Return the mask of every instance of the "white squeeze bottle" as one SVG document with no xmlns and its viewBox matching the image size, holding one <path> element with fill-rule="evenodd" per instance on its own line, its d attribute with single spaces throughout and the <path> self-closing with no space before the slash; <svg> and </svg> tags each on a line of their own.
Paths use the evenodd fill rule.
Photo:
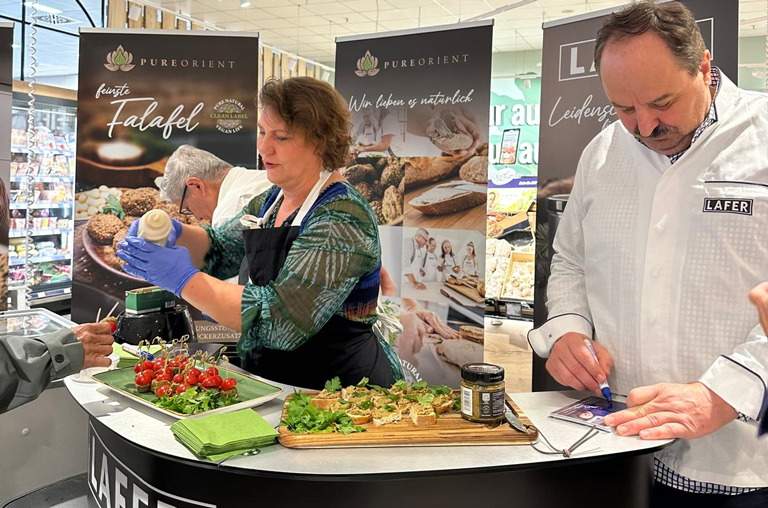
<svg viewBox="0 0 768 508">
<path fill-rule="evenodd" d="M 153 209 L 143 215 L 139 221 L 138 232 L 138 236 L 150 242 L 162 247 L 166 246 L 168 237 L 170 233 L 172 226 L 171 218 L 165 211 L 157 209 Z"/>
</svg>

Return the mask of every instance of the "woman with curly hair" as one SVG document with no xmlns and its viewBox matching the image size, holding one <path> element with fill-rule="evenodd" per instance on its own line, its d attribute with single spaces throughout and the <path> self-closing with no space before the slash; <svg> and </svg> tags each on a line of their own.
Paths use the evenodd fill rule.
<svg viewBox="0 0 768 508">
<path fill-rule="evenodd" d="M 356 384 L 365 376 L 374 384 L 388 386 L 402 377 L 399 360 L 387 342 L 378 339 L 371 329 L 376 320 L 381 252 L 375 216 L 367 201 L 335 170 L 345 165 L 350 149 L 351 118 L 344 100 L 328 83 L 306 77 L 266 82 L 261 92 L 258 149 L 273 188 L 254 198 L 242 213 L 219 228 L 199 228 L 174 222 L 168 247 L 159 247 L 131 235 L 121 246 L 120 257 L 126 262 L 125 271 L 176 293 L 220 323 L 242 332 L 237 348 L 247 370 L 269 379 L 306 388 L 322 388 L 326 380 L 339 376 L 343 385 Z M 222 282 L 240 271 L 242 263 L 245 284 L 236 286 Z"/>
</svg>

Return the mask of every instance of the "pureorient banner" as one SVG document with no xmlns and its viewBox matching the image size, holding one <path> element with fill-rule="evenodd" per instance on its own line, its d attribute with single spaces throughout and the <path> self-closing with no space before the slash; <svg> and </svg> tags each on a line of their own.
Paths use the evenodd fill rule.
<svg viewBox="0 0 768 508">
<path fill-rule="evenodd" d="M 75 255 L 73 284 L 72 317 L 77 322 L 92 322 L 101 308 L 103 317 L 116 302 L 118 312 L 124 308 L 125 291 L 148 285 L 125 273 L 115 252 L 118 242 L 124 238 L 130 224 L 151 209 L 161 208 L 183 223 L 201 224 L 194 216 L 180 213 L 180 205 L 167 202 L 160 196 L 159 183 L 169 157 L 179 145 L 188 144 L 213 153 L 233 166 L 256 167 L 258 64 L 258 34 L 230 32 L 82 29 L 80 33 L 77 152 Z M 200 342 L 235 342 L 240 334 L 202 319 L 201 313 L 192 310 Z"/>
<path fill-rule="evenodd" d="M 622 8 L 613 9 L 544 24 L 542 67 L 541 118 L 537 214 L 537 240 L 540 245 L 536 250 L 535 321 L 536 327 L 546 321 L 546 288 L 552 251 L 551 247 L 558 220 L 571 189 L 578 162 L 584 148 L 605 127 L 618 119 L 597 75 L 594 60 L 595 39 L 598 31 L 611 12 Z M 695 16 L 706 46 L 711 52 L 713 64 L 733 81 L 738 81 L 738 0 L 681 0 L 682 4 L 692 11 Z M 542 362 L 534 360 L 534 389 L 547 388 L 536 383 L 547 377 Z"/>
<path fill-rule="evenodd" d="M 379 222 L 384 271 L 382 287 L 388 313 L 399 315 L 404 331 L 388 337 L 398 352 L 408 379 L 459 386 L 461 364 L 483 361 L 483 324 L 485 281 L 485 235 L 488 170 L 488 146 L 493 24 L 489 21 L 337 39 L 335 86 L 347 100 L 353 121 L 353 151 L 343 174 L 369 200 Z"/>
<path fill-rule="evenodd" d="M 10 174 L 11 114 L 12 92 L 13 49 L 13 23 L 0 23 L 0 185 L 0 311 L 7 310 L 8 266 L 9 201 Z"/>
</svg>

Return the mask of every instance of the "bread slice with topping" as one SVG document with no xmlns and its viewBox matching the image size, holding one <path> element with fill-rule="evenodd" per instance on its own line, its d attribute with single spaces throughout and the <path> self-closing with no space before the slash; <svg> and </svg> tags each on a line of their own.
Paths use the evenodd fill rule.
<svg viewBox="0 0 768 508">
<path fill-rule="evenodd" d="M 372 417 L 374 425 L 380 426 L 400 421 L 402 417 L 401 413 L 395 410 L 394 406 L 387 406 L 388 407 L 377 408 L 372 411 Z M 392 410 L 388 409 L 391 407 Z"/>
<path fill-rule="evenodd" d="M 431 407 L 439 414 L 445 413 L 453 407 L 454 401 L 451 395 L 437 395 L 432 402 Z"/>
<path fill-rule="evenodd" d="M 445 215 L 468 209 L 485 203 L 487 198 L 487 190 L 486 186 L 461 180 L 454 180 L 437 185 L 408 202 L 411 206 L 426 215 Z"/>
<path fill-rule="evenodd" d="M 341 393 L 338 391 L 330 392 L 324 389 L 319 393 L 312 397 L 311 402 L 314 406 L 320 409 L 327 410 L 331 409 L 334 404 L 339 402 L 341 398 Z"/>
<path fill-rule="evenodd" d="M 414 424 L 418 426 L 427 426 L 436 424 L 437 420 L 437 415 L 432 405 L 426 404 L 413 404 L 410 409 L 410 417 Z"/>
</svg>

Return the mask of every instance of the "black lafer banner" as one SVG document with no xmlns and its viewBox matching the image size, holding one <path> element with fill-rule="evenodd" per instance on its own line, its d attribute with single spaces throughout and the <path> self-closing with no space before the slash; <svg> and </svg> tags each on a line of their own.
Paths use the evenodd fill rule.
<svg viewBox="0 0 768 508">
<path fill-rule="evenodd" d="M 13 57 L 13 23 L 0 23 L 0 185 L 0 235 L 0 311 L 7 310 L 8 266 L 8 234 L 9 212 L 8 208 L 9 200 L 8 196 L 10 185 L 10 159 L 11 125 L 12 81 Z"/>
<path fill-rule="evenodd" d="M 553 195 L 566 195 L 570 193 L 579 159 L 584 148 L 606 126 L 618 119 L 604 91 L 594 67 L 594 53 L 596 33 L 612 11 L 619 11 L 622 6 L 583 17 L 561 20 L 544 25 L 543 47 L 539 174 L 538 178 L 536 280 L 535 293 L 535 326 L 546 322 L 546 286 L 552 254 L 551 248 L 557 216 L 550 217 L 547 208 L 548 198 Z M 692 11 L 696 18 L 706 46 L 712 54 L 713 63 L 735 83 L 738 77 L 738 0 L 681 0 L 683 4 Z M 534 390 L 555 388 L 544 369 L 544 362 L 534 358 Z"/>
<path fill-rule="evenodd" d="M 258 34 L 230 32 L 82 29 L 80 35 L 78 113 L 75 253 L 72 316 L 76 322 L 93 322 L 99 308 L 105 313 L 118 301 L 118 311 L 123 309 L 124 291 L 148 285 L 126 274 L 115 254 L 115 246 L 124 235 L 129 224 L 152 208 L 163 208 L 174 218 L 186 223 L 199 224 L 193 217 L 179 213 L 179 204 L 165 203 L 159 198 L 158 177 L 162 177 L 168 157 L 179 145 L 190 144 L 213 153 L 234 166 L 256 168 L 257 114 L 255 99 L 258 88 Z M 240 334 L 204 320 L 193 313 L 200 342 L 236 341 Z"/>
<path fill-rule="evenodd" d="M 99 433 L 89 424 L 89 456 L 87 471 L 87 481 L 91 496 L 90 501 L 95 501 L 100 508 L 214 508 L 218 505 L 198 501 L 184 497 L 184 480 L 176 482 L 179 486 L 178 493 L 172 493 L 149 483 L 122 461 L 107 447 Z"/>
<path fill-rule="evenodd" d="M 347 101 L 353 120 L 353 151 L 343 175 L 370 201 L 380 227 L 383 265 L 394 283 L 382 285 L 386 312 L 398 315 L 405 329 L 400 335 L 388 334 L 400 357 L 408 379 L 458 386 L 460 379 L 459 365 L 483 360 L 483 300 L 477 290 L 484 290 L 488 141 L 493 23 L 490 21 L 341 38 L 337 39 L 335 86 Z M 432 310 L 442 322 L 429 337 L 418 332 L 427 324 L 418 322 Z M 444 325 L 450 321 L 453 331 Z"/>
</svg>

